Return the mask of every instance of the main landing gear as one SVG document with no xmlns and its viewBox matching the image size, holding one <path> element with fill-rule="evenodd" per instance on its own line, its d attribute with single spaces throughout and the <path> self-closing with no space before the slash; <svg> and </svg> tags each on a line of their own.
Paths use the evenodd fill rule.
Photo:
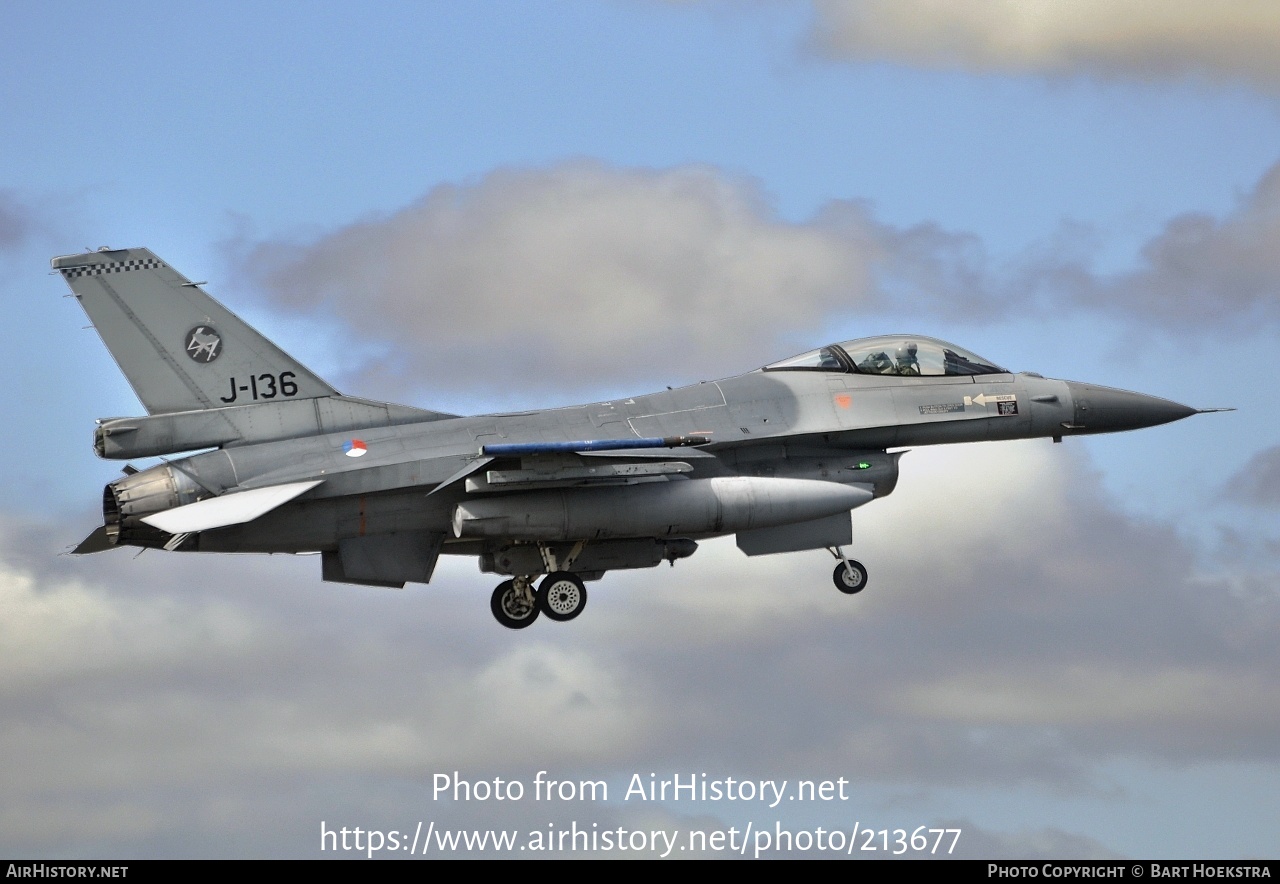
<svg viewBox="0 0 1280 884">
<path fill-rule="evenodd" d="M 567 572 L 555 572 L 548 575 L 541 583 L 538 593 L 538 601 L 541 611 L 550 619 L 563 622 L 576 618 L 584 609 L 587 599 L 587 593 L 584 583 L 574 574 Z"/>
<path fill-rule="evenodd" d="M 532 586 L 534 576 L 517 576 L 498 585 L 491 596 L 491 611 L 499 623 L 511 629 L 522 629 L 532 624 L 541 613 L 555 621 L 564 622 L 574 619 L 584 610 L 587 600 L 587 591 L 583 582 L 573 573 L 561 571 L 548 574 L 535 591 Z"/>
<path fill-rule="evenodd" d="M 570 566 L 580 549 L 580 545 L 562 562 L 557 562 L 552 554 L 544 548 L 544 560 L 549 571 L 535 589 L 533 584 L 539 575 L 518 575 L 499 584 L 491 596 L 491 610 L 496 620 L 508 629 L 522 629 L 529 626 L 542 614 L 555 621 L 566 622 L 574 619 L 582 613 L 587 603 L 587 590 L 582 580 L 575 574 L 563 569 Z M 867 587 L 868 573 L 862 564 L 845 556 L 840 549 L 828 547 L 828 551 L 839 561 L 832 574 L 835 587 L 847 595 L 855 595 Z"/>
<path fill-rule="evenodd" d="M 868 573 L 862 564 L 843 555 L 838 548 L 827 548 L 839 562 L 833 571 L 833 581 L 837 589 L 846 594 L 857 594 L 866 587 L 868 580 Z"/>
<path fill-rule="evenodd" d="M 500 624 L 512 629 L 522 629 L 532 624 L 541 613 L 554 621 L 565 622 L 575 618 L 584 610 L 587 600 L 587 591 L 582 580 L 568 570 L 584 548 L 586 541 L 579 541 L 562 561 L 558 561 L 550 547 L 540 544 L 540 551 L 548 573 L 535 591 L 532 584 L 537 575 L 519 575 L 498 585 L 491 596 L 491 611 Z"/>
<path fill-rule="evenodd" d="M 538 598 L 530 585 L 530 577 L 521 576 L 503 582 L 496 587 L 491 598 L 491 611 L 499 623 L 511 629 L 521 629 L 530 625 L 537 619 L 539 612 Z"/>
</svg>

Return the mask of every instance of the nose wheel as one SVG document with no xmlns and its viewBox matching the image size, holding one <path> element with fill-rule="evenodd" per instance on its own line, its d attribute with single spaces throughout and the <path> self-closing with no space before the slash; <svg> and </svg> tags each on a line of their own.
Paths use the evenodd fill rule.
<svg viewBox="0 0 1280 884">
<path fill-rule="evenodd" d="M 833 572 L 833 581 L 837 589 L 846 594 L 852 595 L 860 592 L 867 586 L 868 576 L 866 569 L 860 562 L 847 558 L 836 549 L 830 549 L 833 555 L 840 560 Z"/>
</svg>

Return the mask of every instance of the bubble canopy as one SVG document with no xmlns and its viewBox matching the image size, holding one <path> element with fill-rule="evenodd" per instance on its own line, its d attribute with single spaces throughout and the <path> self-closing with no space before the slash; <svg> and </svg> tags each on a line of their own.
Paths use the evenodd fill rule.
<svg viewBox="0 0 1280 884">
<path fill-rule="evenodd" d="M 802 370 L 897 376 L 963 376 L 1008 373 L 1007 369 L 998 366 L 960 347 L 937 339 L 916 335 L 891 335 L 853 340 L 824 347 L 765 366 L 764 370 Z"/>
</svg>

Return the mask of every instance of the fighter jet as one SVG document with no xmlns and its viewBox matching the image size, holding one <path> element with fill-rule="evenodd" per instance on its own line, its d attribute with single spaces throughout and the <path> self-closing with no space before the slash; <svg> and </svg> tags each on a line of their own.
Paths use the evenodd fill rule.
<svg viewBox="0 0 1280 884">
<path fill-rule="evenodd" d="M 735 377 L 645 395 L 550 410 L 463 416 L 344 396 L 145 248 L 56 256 L 51 265 L 67 281 L 148 414 L 98 419 L 94 435 L 95 453 L 108 459 L 166 458 L 148 469 L 129 467 L 103 490 L 104 523 L 74 550 L 80 554 L 127 546 L 186 552 L 320 553 L 322 580 L 385 587 L 429 582 L 440 554 L 476 556 L 481 571 L 504 576 L 490 598 L 492 614 L 506 628 L 526 628 L 540 616 L 567 622 L 584 611 L 588 583 L 612 570 L 646 568 L 687 558 L 703 539 L 732 534 L 747 557 L 826 548 L 838 560 L 832 577 L 838 590 L 853 595 L 868 586 L 867 570 L 843 551 L 853 540 L 850 511 L 893 492 L 905 446 L 1130 431 L 1182 419 L 1199 410 L 1152 396 L 1009 370 L 952 344 L 920 335 L 888 335 L 830 344 Z"/>
</svg>

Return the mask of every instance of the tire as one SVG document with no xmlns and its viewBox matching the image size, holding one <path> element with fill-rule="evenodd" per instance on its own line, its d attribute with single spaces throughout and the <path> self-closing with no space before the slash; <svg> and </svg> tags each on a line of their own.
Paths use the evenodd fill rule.
<svg viewBox="0 0 1280 884">
<path fill-rule="evenodd" d="M 515 593 L 514 580 L 507 580 L 497 586 L 491 597 L 491 610 L 496 620 L 502 625 L 511 629 L 520 629 L 530 626 L 537 618 L 540 611 L 537 594 L 532 605 L 521 604 Z"/>
<path fill-rule="evenodd" d="M 587 600 L 587 591 L 582 581 L 572 573 L 562 571 L 549 574 L 540 584 L 538 595 L 538 603 L 542 613 L 552 620 L 563 622 L 576 618 L 585 607 Z"/>
<path fill-rule="evenodd" d="M 866 588 L 868 580 L 867 572 L 860 562 L 852 561 L 837 564 L 833 574 L 833 581 L 837 589 L 846 594 L 857 594 Z"/>
</svg>

